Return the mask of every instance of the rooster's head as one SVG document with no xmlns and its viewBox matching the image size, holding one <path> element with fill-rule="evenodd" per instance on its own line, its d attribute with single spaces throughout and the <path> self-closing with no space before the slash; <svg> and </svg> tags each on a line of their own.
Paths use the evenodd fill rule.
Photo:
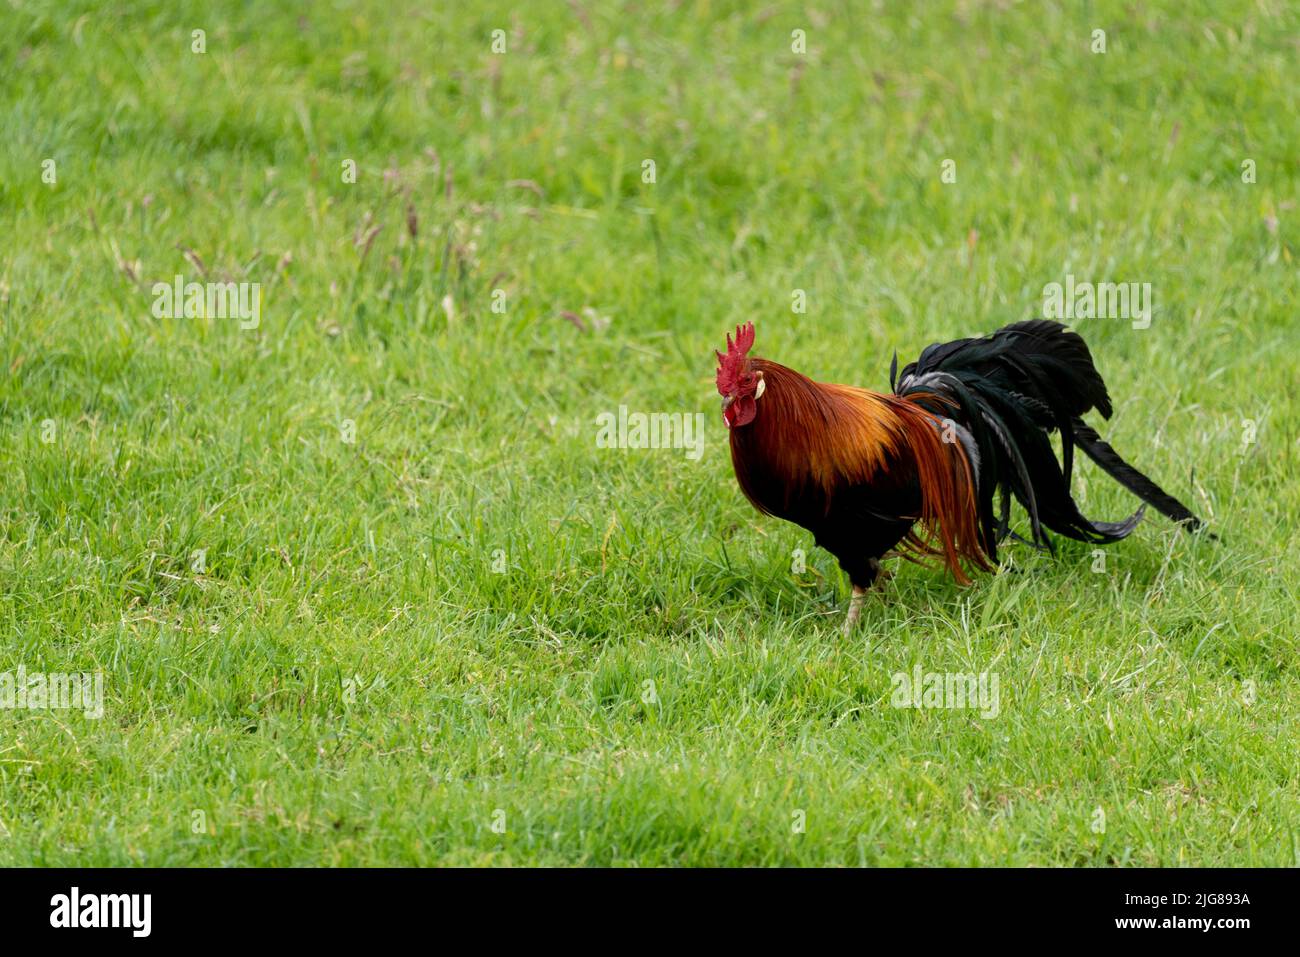
<svg viewBox="0 0 1300 957">
<path fill-rule="evenodd" d="M 717 390 L 723 396 L 722 411 L 724 421 L 729 428 L 739 427 L 749 424 L 755 417 L 757 399 L 762 396 L 765 388 L 762 372 L 751 369 L 751 363 L 747 355 L 754 342 L 755 334 L 752 322 L 737 327 L 734 340 L 728 334 L 726 354 L 716 353 L 719 364 L 716 377 Z"/>
</svg>

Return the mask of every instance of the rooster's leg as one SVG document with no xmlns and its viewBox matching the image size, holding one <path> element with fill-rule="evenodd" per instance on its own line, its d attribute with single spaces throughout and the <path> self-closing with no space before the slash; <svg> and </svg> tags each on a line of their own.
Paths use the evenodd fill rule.
<svg viewBox="0 0 1300 957">
<path fill-rule="evenodd" d="M 870 577 L 866 585 L 853 584 L 850 603 L 844 626 L 844 633 L 846 637 L 850 634 L 860 615 L 862 605 L 869 590 L 874 587 L 882 584 L 892 577 L 893 573 L 880 565 L 879 559 L 872 558 L 866 562 Z"/>
<path fill-rule="evenodd" d="M 846 619 L 844 625 L 844 632 L 845 638 L 849 636 L 860 615 L 861 607 L 867 593 L 867 588 L 856 585 L 852 586 L 852 595 Z"/>
</svg>

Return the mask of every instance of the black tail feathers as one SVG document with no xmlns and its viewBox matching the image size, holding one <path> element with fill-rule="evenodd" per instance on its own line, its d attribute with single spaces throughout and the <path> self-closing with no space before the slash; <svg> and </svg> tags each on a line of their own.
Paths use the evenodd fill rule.
<svg viewBox="0 0 1300 957">
<path fill-rule="evenodd" d="M 1122 459 L 1107 442 L 1102 439 L 1097 432 L 1080 419 L 1075 419 L 1072 423 L 1075 441 L 1094 462 L 1122 485 L 1151 505 L 1157 510 L 1190 531 L 1198 531 L 1206 524 L 1178 500 L 1161 489 L 1155 482 Z"/>
<path fill-rule="evenodd" d="M 1094 408 L 1107 419 L 1113 411 L 1107 389 L 1081 336 L 1050 320 L 1032 320 L 1008 325 L 988 337 L 931 345 L 895 379 L 896 360 L 890 376 L 895 392 L 960 425 L 960 436 L 977 481 L 977 499 L 986 552 L 996 558 L 996 544 L 1009 535 L 1009 493 L 1015 496 L 1029 514 L 1032 545 L 1052 547 L 1043 527 L 1073 539 L 1097 543 L 1113 542 L 1130 534 L 1142 518 L 1145 506 L 1120 522 L 1091 521 L 1082 514 L 1070 493 L 1075 444 L 1120 484 L 1190 531 L 1204 525 L 1189 509 L 1124 460 L 1080 417 Z M 1059 463 L 1048 436 L 1054 431 L 1061 436 L 1062 454 Z M 993 513 L 994 491 L 1003 490 L 1001 513 L 996 520 Z"/>
</svg>

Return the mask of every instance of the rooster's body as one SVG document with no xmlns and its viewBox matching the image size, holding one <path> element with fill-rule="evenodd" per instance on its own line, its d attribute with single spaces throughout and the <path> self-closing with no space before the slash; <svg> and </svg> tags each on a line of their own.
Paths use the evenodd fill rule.
<svg viewBox="0 0 1300 957">
<path fill-rule="evenodd" d="M 1091 521 L 1080 512 L 1069 491 L 1075 446 L 1124 486 L 1191 531 L 1202 524 L 1187 508 L 1123 460 L 1081 418 L 1093 408 L 1108 418 L 1113 407 L 1083 339 L 1056 322 L 1036 320 L 1011 324 L 988 337 L 931 345 L 893 381 L 892 396 L 843 385 L 818 383 L 780 364 L 746 355 L 754 339 L 752 324 L 740 329 L 720 362 L 718 377 L 736 476 L 743 492 L 758 509 L 811 530 L 818 545 L 835 555 L 854 587 L 848 624 L 855 620 L 862 596 L 881 572 L 880 559 L 895 548 L 909 557 L 938 557 L 960 582 L 967 583 L 966 569 L 992 569 L 1000 542 L 1010 534 L 1010 499 L 1014 496 L 1028 512 L 1031 544 L 1051 548 L 1045 529 L 1082 541 L 1107 544 L 1127 536 L 1140 521 L 1145 505 L 1121 522 Z M 1058 462 L 1049 437 L 1054 430 L 1061 435 L 1062 461 Z M 994 516 L 995 492 L 1000 493 L 999 512 Z"/>
</svg>

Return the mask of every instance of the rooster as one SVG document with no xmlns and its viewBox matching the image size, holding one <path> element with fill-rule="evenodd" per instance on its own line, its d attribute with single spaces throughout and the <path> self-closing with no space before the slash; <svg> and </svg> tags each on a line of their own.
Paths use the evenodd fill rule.
<svg viewBox="0 0 1300 957">
<path fill-rule="evenodd" d="M 1029 515 L 1029 545 L 1049 550 L 1053 547 L 1045 529 L 1082 542 L 1105 544 L 1127 537 L 1141 520 L 1146 504 L 1120 522 L 1093 521 L 1082 515 L 1070 491 L 1075 446 L 1123 486 L 1190 532 L 1204 524 L 1185 506 L 1120 457 L 1081 417 L 1093 409 L 1109 419 L 1113 404 L 1081 336 L 1048 319 L 1013 323 L 988 336 L 931 345 L 898 375 L 896 354 L 891 369 L 891 395 L 845 385 L 818 383 L 777 362 L 749 356 L 755 337 L 752 322 L 738 328 L 718 357 L 717 383 L 736 477 L 743 493 L 760 512 L 788 520 L 812 532 L 818 545 L 834 555 L 853 586 L 844 628 L 847 635 L 858 618 L 866 591 L 882 576 L 881 559 L 894 550 L 911 560 L 939 560 L 960 584 L 970 584 L 969 570 L 994 570 L 999 543 L 1011 536 L 1010 507 L 1013 495 Z M 1060 462 L 1049 438 L 1054 430 L 1060 437 Z"/>
</svg>

